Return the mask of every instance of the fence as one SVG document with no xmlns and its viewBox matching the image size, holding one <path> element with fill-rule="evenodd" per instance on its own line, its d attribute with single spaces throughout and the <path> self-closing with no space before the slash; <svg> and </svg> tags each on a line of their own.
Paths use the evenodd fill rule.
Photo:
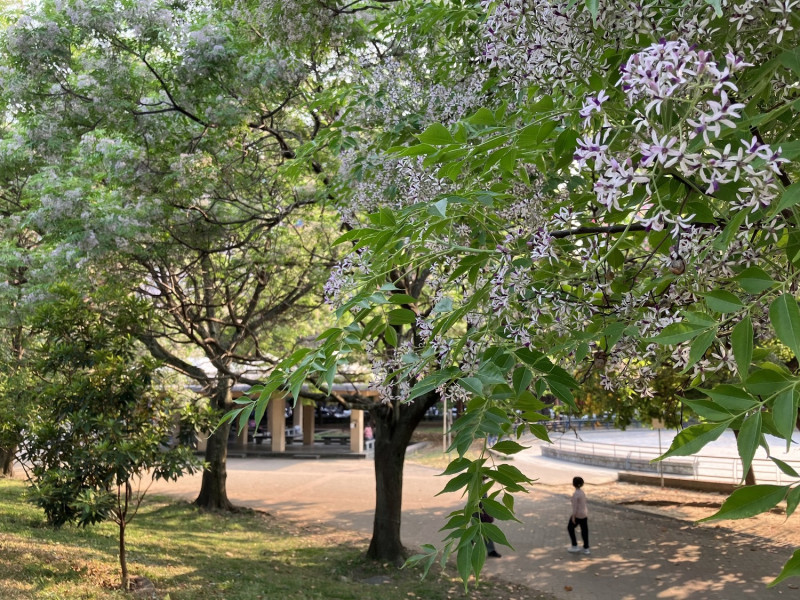
<svg viewBox="0 0 800 600">
<path fill-rule="evenodd" d="M 598 443 L 562 438 L 542 447 L 543 455 L 580 463 L 632 471 L 659 472 L 659 463 L 651 462 L 660 455 L 657 448 Z M 743 478 L 741 461 L 738 457 L 726 456 L 695 455 L 690 457 L 668 458 L 661 462 L 662 473 L 691 478 L 700 481 L 710 481 L 739 484 Z M 782 472 L 774 462 L 768 459 L 756 458 L 753 462 L 753 469 L 757 483 L 774 483 L 782 485 L 796 482 L 796 479 Z M 800 460 L 783 460 L 796 471 L 800 473 Z"/>
</svg>

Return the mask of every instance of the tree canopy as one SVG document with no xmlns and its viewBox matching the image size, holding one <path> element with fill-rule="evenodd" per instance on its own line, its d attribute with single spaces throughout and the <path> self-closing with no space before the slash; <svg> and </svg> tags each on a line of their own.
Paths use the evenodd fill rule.
<svg viewBox="0 0 800 600">
<path fill-rule="evenodd" d="M 432 390 L 468 401 L 466 415 L 456 422 L 453 446 L 461 454 L 446 471 L 455 476 L 444 489 L 467 491 L 467 505 L 448 520 L 445 553 L 456 552 L 462 577 L 480 571 L 486 551 L 473 541 L 483 534 L 504 544 L 502 532 L 473 518 L 482 495 L 487 512 L 501 521 L 513 518 L 513 496 L 527 480 L 516 468 L 462 456 L 473 440 L 497 432 L 547 434 L 538 423 L 545 393 L 571 406 L 578 379 L 592 375 L 605 390 L 628 389 L 644 399 L 654 395 L 659 370 L 684 374 L 692 399 L 685 402 L 702 421 L 682 431 L 665 456 L 692 454 L 730 428 L 736 431 L 745 472 L 767 433 L 791 443 L 797 420 L 800 341 L 800 310 L 797 303 L 799 169 L 798 14 L 792 2 L 731 2 L 679 1 L 656 4 L 534 1 L 398 3 L 376 21 L 383 42 L 364 66 L 340 128 L 346 198 L 343 216 L 352 228 L 337 240 L 351 252 L 332 274 L 326 290 L 343 324 L 326 332 L 317 351 L 298 353 L 275 374 L 294 384 L 364 351 L 371 355 L 386 401 L 409 401 Z M 738 518 L 768 509 L 785 498 L 790 515 L 800 501 L 800 486 L 755 486 L 732 495 L 715 518 Z M 794 555 L 778 579 L 800 572 L 800 555 Z M 414 328 L 417 335 L 403 341 L 395 334 L 398 324 Z M 792 355 L 762 351 L 772 338 Z M 508 440 L 495 450 L 512 454 L 522 447 Z M 406 280 L 422 274 L 424 285 L 411 289 Z M 776 460 L 778 467 L 797 478 L 793 469 Z M 435 550 L 420 558 L 432 564 Z"/>
<path fill-rule="evenodd" d="M 263 360 L 263 326 L 290 309 L 299 315 L 320 271 L 331 271 L 324 293 L 340 322 L 275 366 L 255 407 L 261 412 L 271 392 L 285 386 L 296 398 L 310 381 L 326 395 L 342 363 L 369 359 L 381 400 L 370 408 L 399 446 L 420 410 L 438 396 L 466 403 L 467 413 L 456 422 L 448 491 L 467 491 L 467 501 L 446 523 L 445 556 L 455 552 L 462 577 L 480 573 L 486 553 L 480 535 L 505 544 L 501 528 L 475 519 L 479 502 L 498 522 L 514 520 L 514 497 L 529 480 L 516 467 L 464 455 L 474 440 L 506 433 L 495 451 L 514 454 L 523 430 L 546 440 L 542 411 L 550 395 L 571 407 L 581 381 L 632 397 L 648 408 L 669 370 L 697 422 L 681 432 L 665 456 L 691 454 L 733 428 L 746 471 L 767 433 L 791 443 L 797 425 L 800 343 L 798 206 L 800 201 L 799 13 L 796 0 L 673 0 L 651 3 L 564 0 L 295 2 L 174 3 L 41 1 L 5 30 L 2 79 L 14 125 L 6 130 L 4 183 L 23 215 L 4 237 L 15 240 L 14 261 L 23 267 L 23 249 L 42 249 L 23 273 L 32 278 L 38 265 L 81 265 L 100 279 L 122 273 L 159 308 L 160 326 L 142 336 L 153 352 L 182 371 L 203 378 L 173 347 L 178 341 L 194 344 L 217 368 L 215 402 L 228 407 L 233 362 Z M 734 493 L 714 518 L 743 518 L 785 501 L 790 515 L 800 502 L 800 484 L 750 487 Z M 329 207 L 337 208 L 344 232 L 330 249 Z M 800 574 L 799 551 L 776 580 Z M 430 547 L 414 560 L 434 563 L 438 551 Z M 778 468 L 800 481 L 793 468 L 773 458 Z M 391 463 L 392 478 L 402 474 L 402 459 Z"/>
</svg>

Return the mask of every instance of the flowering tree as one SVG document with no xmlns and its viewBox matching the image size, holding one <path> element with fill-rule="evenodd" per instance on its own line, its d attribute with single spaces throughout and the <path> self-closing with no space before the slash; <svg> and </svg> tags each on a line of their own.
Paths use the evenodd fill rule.
<svg viewBox="0 0 800 600">
<path fill-rule="evenodd" d="M 274 377 L 294 381 L 334 371 L 336 363 L 364 350 L 372 358 L 386 406 L 411 402 L 432 390 L 467 401 L 467 414 L 456 423 L 453 447 L 461 454 L 446 471 L 454 476 L 444 490 L 467 492 L 466 506 L 449 517 L 445 553 L 456 552 L 462 578 L 480 572 L 486 553 L 480 535 L 505 544 L 501 529 L 475 519 L 479 500 L 496 520 L 513 520 L 513 496 L 528 480 L 514 467 L 493 464 L 487 453 L 472 461 L 463 456 L 473 440 L 494 433 L 547 435 L 537 422 L 546 392 L 571 405 L 577 382 L 570 373 L 595 377 L 607 391 L 623 387 L 651 397 L 659 368 L 684 373 L 696 399 L 685 402 L 702 421 L 680 432 L 665 456 L 692 454 L 730 428 L 735 431 L 745 472 L 767 433 L 791 442 L 798 415 L 800 328 L 796 273 L 800 260 L 797 207 L 800 202 L 797 81 L 800 70 L 797 2 L 789 0 L 632 3 L 509 0 L 439 5 L 403 1 L 377 28 L 385 37 L 371 61 L 361 62 L 361 90 L 342 121 L 343 187 L 350 196 L 342 215 L 352 229 L 338 240 L 350 249 L 327 288 L 343 324 L 325 333 L 317 350 L 300 353 L 280 365 Z M 744 518 L 785 502 L 790 516 L 800 502 L 800 485 L 747 486 L 735 491 L 713 518 Z M 799 550 L 773 583 L 800 573 Z M 523 448 L 515 441 L 504 441 L 493 449 L 509 455 Z M 438 551 L 429 548 L 416 559 L 432 565 Z M 792 468 L 773 457 L 780 470 L 800 480 Z M 414 330 L 406 339 L 396 334 L 398 325 Z"/>
<path fill-rule="evenodd" d="M 297 154 L 302 144 L 314 139 L 334 116 L 314 104 L 319 87 L 333 94 L 337 83 L 338 53 L 353 29 L 348 19 L 315 19 L 314 38 L 296 38 L 275 19 L 278 9 L 268 3 L 236 2 L 217 7 L 204 2 L 42 2 L 24 6 L 3 33 L 4 63 L 0 77 L 25 148 L 32 148 L 36 168 L 22 188 L 23 216 L 21 226 L 43 240 L 36 271 L 27 274 L 45 281 L 61 270 L 78 270 L 95 282 L 116 280 L 152 303 L 154 319 L 142 322 L 139 337 L 159 360 L 199 382 L 219 412 L 232 406 L 231 389 L 236 382 L 255 383 L 242 375 L 249 365 L 264 367 L 298 329 L 287 326 L 320 304 L 312 296 L 331 260 L 324 154 Z M 209 441 L 199 504 L 211 508 L 231 508 L 224 484 L 228 425 L 217 428 Z M 204 358 L 213 368 L 201 370 L 190 358 Z"/>
</svg>

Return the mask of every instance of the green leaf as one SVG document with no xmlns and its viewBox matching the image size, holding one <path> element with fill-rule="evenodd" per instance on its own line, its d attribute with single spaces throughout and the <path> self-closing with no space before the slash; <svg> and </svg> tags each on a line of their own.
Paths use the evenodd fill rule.
<svg viewBox="0 0 800 600">
<path fill-rule="evenodd" d="M 401 294 L 393 294 L 389 296 L 389 302 L 393 304 L 411 304 L 417 302 L 417 299 L 412 296 L 405 294 L 399 293 Z"/>
<path fill-rule="evenodd" d="M 446 217 L 446 210 L 448 205 L 448 201 L 446 199 L 442 199 L 434 203 L 428 204 L 428 213 L 433 216 Z"/>
<path fill-rule="evenodd" d="M 672 456 L 688 456 L 696 453 L 706 445 L 718 439 L 727 428 L 730 421 L 725 421 L 721 423 L 700 424 L 691 426 L 678 433 L 674 439 L 668 451 L 656 460 L 662 460 Z"/>
<path fill-rule="evenodd" d="M 489 126 L 496 125 L 497 122 L 495 118 L 494 113 L 485 107 L 481 107 L 472 115 L 466 120 L 473 125 L 485 125 Z"/>
<path fill-rule="evenodd" d="M 453 303 L 452 299 L 448 297 L 444 297 L 434 306 L 432 310 L 432 314 L 439 314 L 449 312 L 453 309 Z"/>
<path fill-rule="evenodd" d="M 579 136 L 578 132 L 572 129 L 566 129 L 559 134 L 554 146 L 554 150 L 557 156 L 565 156 L 572 157 L 574 154 Z"/>
<path fill-rule="evenodd" d="M 541 112 L 548 112 L 553 110 L 555 105 L 552 96 L 546 95 L 541 97 L 535 102 L 528 107 L 529 111 L 533 114 Z"/>
<path fill-rule="evenodd" d="M 757 400 L 750 394 L 742 388 L 733 385 L 725 384 L 721 384 L 710 390 L 700 390 L 710 397 L 719 405 L 725 409 L 730 411 L 734 414 L 739 414 L 751 410 L 759 404 Z"/>
<path fill-rule="evenodd" d="M 741 272 L 734 278 L 742 288 L 745 291 L 751 294 L 758 294 L 774 286 L 776 282 L 762 269 L 758 267 L 749 267 Z"/>
<path fill-rule="evenodd" d="M 767 485 L 755 485 L 740 488 L 734 491 L 715 514 L 700 520 L 700 522 L 725 519 L 739 519 L 748 518 L 766 512 L 778 504 L 786 495 L 789 486 Z"/>
<path fill-rule="evenodd" d="M 449 480 L 445 486 L 437 495 L 454 492 L 468 485 L 474 476 L 470 471 L 465 473 L 462 473 Z"/>
<path fill-rule="evenodd" d="M 408 401 L 412 400 L 425 394 L 433 390 L 452 379 L 461 370 L 456 367 L 448 367 L 448 368 L 431 374 L 426 377 L 415 385 L 410 391 Z"/>
<path fill-rule="evenodd" d="M 800 479 L 800 475 L 792 466 L 785 462 L 771 455 L 770 459 L 778 466 L 781 471 L 791 477 L 795 478 Z"/>
<path fill-rule="evenodd" d="M 773 587 L 787 578 L 800 576 L 800 549 L 797 549 L 790 559 L 785 563 L 779 575 L 771 582 L 766 587 Z"/>
<path fill-rule="evenodd" d="M 483 383 L 480 379 L 473 377 L 465 377 L 457 380 L 456 379 L 456 383 L 469 392 L 477 396 L 483 396 Z"/>
<path fill-rule="evenodd" d="M 587 9 L 592 17 L 593 21 L 596 21 L 598 15 L 599 7 L 599 0 L 585 0 L 585 5 Z"/>
<path fill-rule="evenodd" d="M 785 209 L 800 203 L 800 182 L 791 185 L 784 190 L 780 202 L 774 212 L 780 212 Z"/>
<path fill-rule="evenodd" d="M 569 386 L 565 385 L 560 379 L 551 378 L 548 374 L 543 377 L 547 382 L 549 388 L 554 395 L 569 406 L 574 409 L 576 408 L 575 400 Z"/>
<path fill-rule="evenodd" d="M 683 400 L 683 404 L 687 405 L 697 416 L 716 422 L 731 419 L 734 415 L 720 406 L 713 402 L 708 400 Z"/>
<path fill-rule="evenodd" d="M 412 556 L 407 559 L 401 568 L 412 566 L 424 561 L 423 579 L 426 577 L 430 569 L 436 560 L 438 553 L 436 547 L 430 544 L 423 544 L 421 547 L 424 553 L 417 554 Z"/>
<path fill-rule="evenodd" d="M 800 358 L 800 310 L 797 302 L 792 294 L 783 294 L 775 300 L 770 306 L 769 313 L 770 319 L 778 339 L 786 345 L 793 353 L 796 357 Z"/>
<path fill-rule="evenodd" d="M 753 459 L 761 437 L 761 413 L 757 411 L 746 419 L 740 429 L 737 438 L 737 445 L 740 456 L 742 460 L 743 477 L 747 474 L 752 464 Z"/>
<path fill-rule="evenodd" d="M 529 369 L 523 367 L 519 367 L 513 372 L 512 380 L 515 393 L 519 397 L 523 391 L 527 390 L 533 378 L 533 376 Z"/>
<path fill-rule="evenodd" d="M 694 338 L 701 334 L 707 328 L 703 326 L 692 325 L 685 323 L 673 323 L 664 328 L 659 334 L 647 340 L 648 341 L 657 343 L 661 345 L 674 345 Z"/>
<path fill-rule="evenodd" d="M 511 440 L 503 440 L 494 444 L 491 448 L 491 450 L 499 453 L 508 455 L 515 454 L 527 448 L 528 447 L 523 446 L 518 443 Z"/>
<path fill-rule="evenodd" d="M 715 290 L 705 294 L 706 303 L 710 309 L 716 312 L 725 313 L 735 312 L 739 310 L 744 306 L 740 299 L 733 294 L 725 290 Z"/>
<path fill-rule="evenodd" d="M 800 48 L 795 47 L 782 53 L 778 56 L 778 60 L 782 65 L 791 70 L 797 75 L 800 76 Z"/>
<path fill-rule="evenodd" d="M 458 457 L 451 461 L 445 470 L 441 475 L 451 475 L 459 472 L 469 468 L 472 463 L 472 460 L 462 457 Z"/>
<path fill-rule="evenodd" d="M 785 374 L 776 371 L 772 369 L 766 369 L 762 368 L 756 370 L 750 374 L 745 384 L 746 389 L 751 393 L 760 396 L 771 396 L 779 393 L 783 390 L 792 386 L 792 383 Z"/>
<path fill-rule="evenodd" d="M 497 543 L 513 548 L 509 542 L 505 535 L 499 527 L 491 523 L 482 523 L 481 528 L 484 535 Z"/>
<path fill-rule="evenodd" d="M 394 149 L 396 155 L 401 156 L 410 157 L 431 154 L 437 151 L 434 145 L 420 143 L 412 146 Z"/>
<path fill-rule="evenodd" d="M 401 325 L 414 323 L 417 316 L 415 312 L 409 309 L 395 309 L 388 312 L 387 317 L 388 323 L 391 325 Z"/>
<path fill-rule="evenodd" d="M 786 514 L 787 518 L 793 514 L 797 507 L 800 502 L 800 486 L 791 489 L 786 498 Z M 795 471 L 792 477 L 800 478 L 800 476 Z M 788 467 L 784 462 L 783 464 Z"/>
<path fill-rule="evenodd" d="M 722 9 L 721 0 L 705 0 L 707 4 L 713 8 L 716 17 L 722 17 L 723 15 Z"/>
<path fill-rule="evenodd" d="M 713 328 L 698 336 L 693 342 L 691 346 L 687 364 L 687 369 L 693 365 L 702 358 L 715 339 L 716 339 L 717 329 Z"/>
<path fill-rule="evenodd" d="M 787 443 L 787 452 L 791 444 L 792 435 L 796 427 L 797 409 L 796 394 L 794 388 L 789 388 L 781 391 L 776 397 L 772 408 L 773 420 L 776 428 L 782 437 Z"/>
<path fill-rule="evenodd" d="M 754 335 L 752 323 L 750 317 L 746 315 L 734 328 L 731 333 L 731 343 L 740 379 L 745 380 L 748 375 L 750 365 L 752 360 Z"/>
<path fill-rule="evenodd" d="M 523 148 L 527 148 L 535 146 L 537 144 L 539 132 L 541 127 L 540 124 L 531 124 L 519 131 L 517 139 L 517 145 Z"/>
<path fill-rule="evenodd" d="M 610 351 L 622 337 L 626 328 L 626 324 L 621 322 L 616 322 L 608 325 L 603 332 L 605 339 L 605 350 Z"/>
<path fill-rule="evenodd" d="M 472 563 L 472 556 L 474 545 L 475 544 L 462 542 L 458 548 L 457 557 L 457 568 L 460 576 L 465 585 L 468 580 L 471 573 Z M 480 553 L 485 553 L 485 547 L 477 549 Z"/>
<path fill-rule="evenodd" d="M 399 342 L 397 332 L 392 326 L 389 326 L 384 329 L 384 335 L 386 343 L 391 346 L 395 348 L 397 347 Z"/>
<path fill-rule="evenodd" d="M 439 123 L 434 123 L 429 126 L 420 134 L 417 137 L 421 143 L 435 145 L 433 146 L 452 144 L 456 142 L 456 141 L 448 129 Z"/>
</svg>

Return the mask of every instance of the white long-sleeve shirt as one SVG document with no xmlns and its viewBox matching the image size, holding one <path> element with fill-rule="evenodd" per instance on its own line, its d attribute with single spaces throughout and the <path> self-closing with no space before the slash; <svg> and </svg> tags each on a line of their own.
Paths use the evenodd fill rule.
<svg viewBox="0 0 800 600">
<path fill-rule="evenodd" d="M 571 498 L 572 510 L 572 516 L 576 518 L 587 518 L 588 514 L 587 509 L 587 503 L 586 496 L 582 489 L 577 488 Z"/>
</svg>

